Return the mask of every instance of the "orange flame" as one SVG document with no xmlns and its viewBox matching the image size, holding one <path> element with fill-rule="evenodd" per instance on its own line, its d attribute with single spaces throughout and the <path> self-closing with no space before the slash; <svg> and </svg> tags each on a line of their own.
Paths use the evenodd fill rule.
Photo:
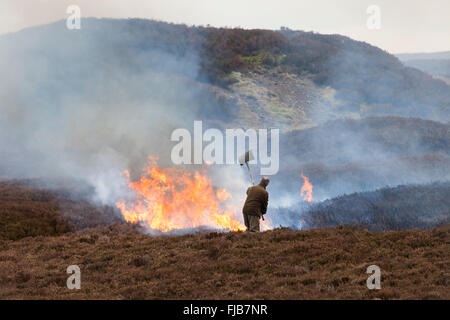
<svg viewBox="0 0 450 320">
<path fill-rule="evenodd" d="M 313 201 L 312 191 L 313 187 L 308 178 L 309 177 L 304 176 L 302 172 L 301 175 L 301 176 L 304 181 L 304 183 L 301 189 L 300 194 L 303 198 L 306 201 L 310 203 Z"/>
<path fill-rule="evenodd" d="M 227 189 L 218 189 L 216 193 L 216 195 L 219 201 L 225 201 L 230 198 L 231 198 L 231 195 L 225 190 Z"/>
<path fill-rule="evenodd" d="M 136 196 L 132 201 L 123 199 L 116 204 L 127 221 L 133 223 L 141 222 L 150 228 L 166 232 L 175 229 L 195 228 L 202 226 L 210 226 L 228 229 L 234 231 L 245 230 L 244 225 L 234 218 L 232 209 L 223 210 L 224 202 L 232 196 L 224 189 L 218 189 L 215 193 L 210 179 L 198 172 L 192 173 L 180 169 L 170 168 L 160 169 L 157 165 L 155 157 L 149 157 L 149 162 L 144 174 L 139 181 L 129 183 L 129 187 L 135 192 Z M 126 176 L 129 182 L 129 175 L 126 171 Z"/>
<path fill-rule="evenodd" d="M 267 231 L 272 229 L 272 219 L 268 217 L 265 217 L 265 220 L 261 220 L 260 223 L 260 230 L 263 231 Z"/>
</svg>

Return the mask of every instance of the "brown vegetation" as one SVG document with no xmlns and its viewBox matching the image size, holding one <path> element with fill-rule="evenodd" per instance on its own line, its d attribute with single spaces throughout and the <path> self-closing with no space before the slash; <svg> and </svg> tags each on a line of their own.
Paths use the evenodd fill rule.
<svg viewBox="0 0 450 320">
<path fill-rule="evenodd" d="M 448 269 L 450 230 L 448 226 L 426 231 L 413 230 L 376 233 L 349 227 L 339 227 L 321 230 L 294 231 L 287 229 L 278 229 L 259 234 L 203 232 L 181 236 L 151 236 L 140 233 L 136 226 L 125 224 L 106 208 L 96 207 L 81 198 L 82 191 L 56 191 L 31 181 L 17 180 L 0 183 L 0 299 L 446 299 L 450 298 Z M 382 290 L 368 290 L 366 286 L 366 268 L 374 263 L 382 270 Z M 70 265 L 78 265 L 81 269 L 81 290 L 69 290 L 66 286 L 67 275 L 66 268 Z"/>
<path fill-rule="evenodd" d="M 59 235 L 71 231 L 111 224 L 122 220 L 112 207 L 104 206 L 95 206 L 86 199 L 86 190 L 70 181 L 45 183 L 37 180 L 12 180 L 0 182 L 0 239 L 18 240 L 25 237 L 42 235 L 47 236 Z"/>
<path fill-rule="evenodd" d="M 374 233 L 343 227 L 324 230 L 295 231 L 280 229 L 259 234 L 231 233 L 214 233 L 179 236 L 153 237 L 137 233 L 132 227 L 120 225 L 70 233 L 56 237 L 45 237 L 27 238 L 17 241 L 1 241 L 0 246 L 0 297 L 4 299 L 42 298 L 47 299 L 395 299 L 450 299 L 448 265 L 450 257 L 448 248 L 450 231 L 448 227 L 429 231 L 394 231 L 382 233 Z M 75 264 L 81 267 L 81 290 L 67 290 L 66 285 L 66 267 Z M 366 268 L 373 263 L 381 268 L 381 290 L 368 290 L 366 286 Z"/>
</svg>

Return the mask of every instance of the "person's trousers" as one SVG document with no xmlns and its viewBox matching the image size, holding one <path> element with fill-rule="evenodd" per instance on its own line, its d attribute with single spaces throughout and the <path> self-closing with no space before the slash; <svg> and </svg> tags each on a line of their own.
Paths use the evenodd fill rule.
<svg viewBox="0 0 450 320">
<path fill-rule="evenodd" d="M 247 229 L 247 232 L 260 232 L 260 217 L 257 215 L 252 215 L 244 213 L 243 215 L 244 217 L 244 222 Z"/>
</svg>

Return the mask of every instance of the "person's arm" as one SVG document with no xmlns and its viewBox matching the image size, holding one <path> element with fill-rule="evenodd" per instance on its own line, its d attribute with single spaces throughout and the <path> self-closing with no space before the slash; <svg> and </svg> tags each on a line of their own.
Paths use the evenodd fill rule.
<svg viewBox="0 0 450 320">
<path fill-rule="evenodd" d="M 262 205 L 261 211 L 262 215 L 266 214 L 268 205 L 268 194 L 266 191 Z"/>
</svg>

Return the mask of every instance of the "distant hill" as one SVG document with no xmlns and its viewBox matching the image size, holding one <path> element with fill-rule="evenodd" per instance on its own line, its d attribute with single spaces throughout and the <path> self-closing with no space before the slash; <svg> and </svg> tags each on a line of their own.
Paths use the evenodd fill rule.
<svg viewBox="0 0 450 320">
<path fill-rule="evenodd" d="M 385 188 L 375 191 L 346 195 L 325 201 L 314 206 L 302 216 L 305 228 L 325 228 L 340 225 L 355 225 L 375 231 L 418 228 L 423 230 L 450 223 L 450 182 L 426 185 L 416 185 L 400 186 L 393 188 Z"/>
<path fill-rule="evenodd" d="M 450 58 L 450 51 L 444 51 L 442 52 L 422 53 L 407 53 L 395 54 L 395 56 L 399 58 L 401 61 L 420 60 L 449 60 Z"/>
<path fill-rule="evenodd" d="M 445 52 L 425 53 L 395 54 L 406 66 L 412 67 L 433 75 L 445 77 L 445 81 L 450 81 L 450 51 Z"/>
</svg>

